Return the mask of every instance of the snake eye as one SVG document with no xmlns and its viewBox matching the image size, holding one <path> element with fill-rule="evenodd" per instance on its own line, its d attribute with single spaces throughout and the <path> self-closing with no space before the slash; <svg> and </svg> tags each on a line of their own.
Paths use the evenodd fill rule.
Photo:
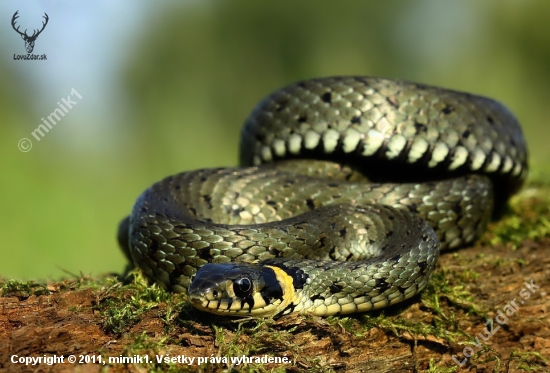
<svg viewBox="0 0 550 373">
<path fill-rule="evenodd" d="M 252 281 L 249 276 L 244 276 L 235 280 L 233 288 L 234 292 L 237 297 L 243 298 L 247 297 L 251 295 L 252 287 Z"/>
</svg>

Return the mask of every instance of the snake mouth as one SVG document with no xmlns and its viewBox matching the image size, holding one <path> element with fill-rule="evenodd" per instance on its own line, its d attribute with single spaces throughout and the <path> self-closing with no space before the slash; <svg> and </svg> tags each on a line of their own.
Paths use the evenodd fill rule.
<svg viewBox="0 0 550 373">
<path fill-rule="evenodd" d="M 212 297 L 212 292 L 202 292 L 196 291 L 192 293 L 188 293 L 188 300 L 191 305 L 199 310 L 214 313 L 224 313 L 231 309 L 231 305 L 226 298 L 226 300 L 218 299 L 208 299 Z M 216 293 L 214 290 L 214 294 Z"/>
</svg>

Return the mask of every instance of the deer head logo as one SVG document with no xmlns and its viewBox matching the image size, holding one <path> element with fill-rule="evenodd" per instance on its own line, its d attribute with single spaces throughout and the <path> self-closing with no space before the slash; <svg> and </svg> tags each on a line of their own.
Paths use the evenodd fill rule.
<svg viewBox="0 0 550 373">
<path fill-rule="evenodd" d="M 18 12 L 17 10 L 13 16 L 11 24 L 14 30 L 20 34 L 22 38 L 25 42 L 25 47 L 28 53 L 32 53 L 37 38 L 47 25 L 49 18 L 47 14 L 45 13 L 43 25 L 41 30 L 35 30 L 31 36 L 27 35 L 26 31 L 23 33 L 19 31 L 19 27 L 16 27 L 16 19 L 19 18 Z"/>
</svg>

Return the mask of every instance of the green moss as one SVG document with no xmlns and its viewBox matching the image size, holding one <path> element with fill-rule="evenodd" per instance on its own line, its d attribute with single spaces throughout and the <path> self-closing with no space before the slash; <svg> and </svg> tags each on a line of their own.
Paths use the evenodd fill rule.
<svg viewBox="0 0 550 373">
<path fill-rule="evenodd" d="M 299 356 L 300 352 L 300 348 L 294 344 L 293 335 L 294 328 L 285 328 L 285 330 L 278 330 L 274 325 L 274 321 L 269 319 L 244 320 L 236 321 L 236 329 L 212 325 L 215 332 L 216 344 L 219 346 L 217 356 L 236 357 L 240 357 L 244 356 L 249 357 L 262 356 L 266 355 L 281 358 L 285 356 L 292 361 L 292 356 Z M 259 372 L 284 372 L 289 364 L 281 364 L 274 368 L 267 368 L 263 363 L 244 363 L 237 366 L 231 365 L 230 369 L 238 369 L 238 371 Z M 228 331 L 233 331 L 233 335 L 228 335 Z"/>
<path fill-rule="evenodd" d="M 96 277 L 94 278 L 81 273 L 77 275 L 72 273 L 66 272 L 69 276 L 67 279 L 52 283 L 51 287 L 47 284 L 43 282 L 30 280 L 23 281 L 12 279 L 6 279 L 0 278 L 0 297 L 16 297 L 20 300 L 24 300 L 32 296 L 50 295 L 54 292 L 66 290 L 75 290 L 91 288 L 94 289 L 99 289 L 109 284 L 113 284 L 119 282 L 113 276 Z"/>
<path fill-rule="evenodd" d="M 521 369 L 525 371 L 531 372 L 548 371 L 548 359 L 538 352 L 513 351 L 510 356 L 510 359 L 506 365 L 507 371 L 510 367 L 510 364 L 514 361 L 518 361 L 518 369 Z"/>
<path fill-rule="evenodd" d="M 139 274 L 136 274 L 133 283 L 128 285 L 123 285 L 120 283 L 116 283 L 102 291 L 99 295 L 101 300 L 96 308 L 104 318 L 103 326 L 109 332 L 116 334 L 120 334 L 130 326 L 137 322 L 142 314 L 149 310 L 157 307 L 162 303 L 167 303 L 167 311 L 165 316 L 165 320 L 167 324 L 173 319 L 175 308 L 181 308 L 184 302 L 183 297 L 169 293 L 162 289 L 154 285 L 149 287 L 147 283 Z"/>
<path fill-rule="evenodd" d="M 3 297 L 16 297 L 21 300 L 26 299 L 32 295 L 38 296 L 43 295 L 50 295 L 51 293 L 45 284 L 41 284 L 34 281 L 20 281 L 12 279 L 4 282 L 0 282 L 0 295 Z"/>
<path fill-rule="evenodd" d="M 433 336 L 444 339 L 449 342 L 456 342 L 461 338 L 469 335 L 459 328 L 454 318 L 450 318 L 449 321 L 436 318 L 431 322 L 407 320 L 401 316 L 393 316 L 389 317 L 383 314 L 374 317 L 366 313 L 362 318 L 364 326 L 368 329 L 375 327 L 388 331 L 398 337 L 402 336 L 404 332 L 408 332 L 412 338 L 416 338 L 420 336 L 424 337 Z M 451 328 L 448 327 L 451 323 Z"/>
<path fill-rule="evenodd" d="M 458 366 L 445 367 L 437 366 L 433 358 L 429 360 L 429 365 L 428 372 L 431 373 L 452 373 L 457 371 L 458 370 Z"/>
<path fill-rule="evenodd" d="M 510 202 L 510 213 L 505 216 L 499 221 L 491 225 L 487 233 L 482 239 L 481 243 L 487 245 L 495 245 L 499 244 L 508 245 L 515 249 L 526 239 L 536 240 L 550 236 L 550 186 L 546 184 L 532 182 L 522 189 L 520 193 L 512 198 Z"/>
<path fill-rule="evenodd" d="M 352 317 L 332 316 L 327 316 L 326 320 L 328 324 L 334 326 L 338 326 L 341 330 L 345 330 L 348 333 L 353 335 L 357 337 L 363 337 L 363 330 L 357 330 L 356 320 Z"/>
<path fill-rule="evenodd" d="M 425 306 L 436 314 L 446 319 L 447 317 L 442 310 L 441 303 L 444 300 L 452 306 L 465 311 L 471 314 L 484 317 L 487 313 L 482 311 L 479 305 L 476 304 L 474 296 L 468 291 L 466 285 L 479 276 L 475 271 L 468 270 L 458 273 L 444 269 L 436 271 L 426 289 L 421 296 L 422 301 Z"/>
</svg>

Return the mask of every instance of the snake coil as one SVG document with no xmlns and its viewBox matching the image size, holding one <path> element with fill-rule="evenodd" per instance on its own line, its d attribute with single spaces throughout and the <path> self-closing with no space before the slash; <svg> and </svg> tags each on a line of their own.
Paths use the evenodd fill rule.
<svg viewBox="0 0 550 373">
<path fill-rule="evenodd" d="M 297 312 L 321 315 L 343 314 L 385 307 L 409 298 L 424 289 L 435 267 L 440 250 L 452 249 L 472 243 L 483 233 L 494 209 L 499 209 L 521 185 L 527 174 L 527 150 L 519 123 L 504 106 L 488 98 L 409 82 L 369 77 L 334 77 L 302 81 L 284 88 L 265 98 L 254 110 L 242 128 L 240 168 L 205 169 L 173 175 L 151 186 L 137 200 L 130 216 L 119 227 L 119 241 L 126 253 L 148 278 L 164 288 L 176 292 L 187 292 L 194 307 L 214 313 L 238 316 L 268 316 Z"/>
</svg>

